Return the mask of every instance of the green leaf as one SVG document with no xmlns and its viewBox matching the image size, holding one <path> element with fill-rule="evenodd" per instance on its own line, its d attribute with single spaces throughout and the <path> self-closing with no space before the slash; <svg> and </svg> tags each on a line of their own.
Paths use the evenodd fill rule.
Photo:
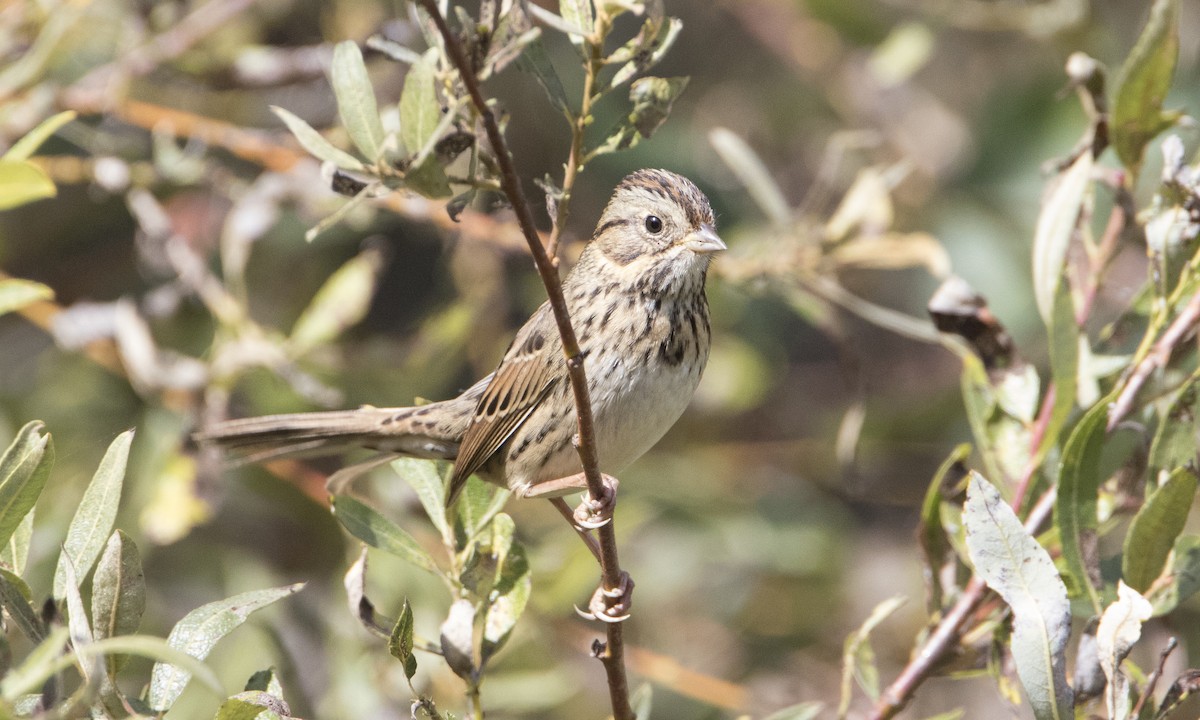
<svg viewBox="0 0 1200 720">
<path fill-rule="evenodd" d="M 476 476 L 472 476 L 467 480 L 454 508 L 455 533 L 457 540 L 456 547 L 460 550 L 464 549 L 505 505 L 511 493 L 481 480 Z"/>
<path fill-rule="evenodd" d="M 265 670 L 256 671 L 248 680 L 244 689 L 247 691 L 258 691 L 268 693 L 280 699 L 284 698 L 283 689 L 274 666 Z"/>
<path fill-rule="evenodd" d="M 68 627 L 71 647 L 78 660 L 81 671 L 85 679 L 97 677 L 103 673 L 104 665 L 103 659 L 97 657 L 94 667 L 84 654 L 85 649 L 94 642 L 94 637 L 79 589 L 79 581 L 72 563 L 68 557 L 65 566 L 66 579 L 65 586 L 65 595 Z M 63 556 L 67 554 L 64 549 Z"/>
<path fill-rule="evenodd" d="M 496 582 L 486 605 L 482 647 L 482 660 L 485 664 L 504 645 L 525 609 L 531 592 L 531 570 L 523 547 L 513 536 L 515 527 L 510 517 L 504 514 L 498 514 L 493 527 L 493 551 L 497 553 L 499 562 Z"/>
<path fill-rule="evenodd" d="M 355 157 L 336 147 L 302 119 L 285 109 L 277 106 L 271 106 L 271 110 L 283 121 L 302 147 L 319 160 L 331 163 L 344 170 L 359 171 L 366 169 L 364 164 Z"/>
<path fill-rule="evenodd" d="M 423 196 L 436 199 L 449 196 L 452 192 L 444 168 L 435 154 L 427 154 L 420 163 L 409 168 L 405 174 L 404 183 L 407 188 Z"/>
<path fill-rule="evenodd" d="M 1101 455 L 1106 439 L 1105 426 L 1107 419 L 1108 401 L 1101 401 L 1091 408 L 1077 424 L 1064 446 L 1059 472 L 1059 481 L 1054 512 L 1054 523 L 1059 532 L 1063 558 L 1070 573 L 1086 593 L 1095 614 L 1100 615 L 1103 607 L 1099 593 L 1093 582 L 1091 568 L 1097 561 L 1095 554 L 1098 488 L 1101 481 L 1099 469 Z"/>
<path fill-rule="evenodd" d="M 1171 123 L 1164 120 L 1162 108 L 1173 77 L 1179 50 L 1179 0 L 1156 0 L 1151 8 L 1150 17 L 1137 42 L 1118 74 L 1110 124 L 1114 148 L 1122 163 L 1136 174 L 1141 166 L 1145 145 Z"/>
<path fill-rule="evenodd" d="M 647 77 L 638 79 L 631 85 L 629 96 L 633 106 L 632 111 L 614 127 L 603 142 L 588 153 L 589 157 L 631 148 L 637 145 L 641 139 L 648 139 L 666 120 L 676 99 L 686 86 L 688 81 L 686 77 L 665 78 Z"/>
<path fill-rule="evenodd" d="M 3 154 L 0 159 L 12 161 L 21 161 L 29 159 L 48 139 L 62 127 L 75 119 L 77 115 L 76 111 L 68 110 L 59 113 L 43 121 L 10 147 L 8 151 Z"/>
<path fill-rule="evenodd" d="M 118 529 L 110 537 L 98 562 L 93 580 L 91 605 L 94 632 L 97 640 L 133 634 L 138 628 L 145 609 L 146 597 L 146 587 L 140 554 L 134 542 Z M 119 656 L 109 656 L 109 675 L 120 669 L 126 658 Z"/>
<path fill-rule="evenodd" d="M 1086 341 L 1075 320 L 1075 309 L 1070 290 L 1065 283 L 1060 283 L 1055 293 L 1052 316 L 1049 325 L 1051 377 L 1055 395 L 1044 431 L 1042 441 L 1033 459 L 1034 464 L 1040 465 L 1051 449 L 1058 443 L 1060 434 L 1077 403 L 1080 349 L 1080 341 Z"/>
<path fill-rule="evenodd" d="M 348 328 L 356 324 L 366 315 L 373 297 L 384 258 L 381 249 L 377 247 L 369 247 L 347 262 L 331 275 L 317 292 L 295 323 L 288 341 L 293 355 L 301 355 L 332 341 Z"/>
<path fill-rule="evenodd" d="M 134 433 L 132 429 L 120 434 L 110 445 L 83 497 L 69 526 L 54 576 L 53 593 L 57 600 L 66 596 L 66 561 L 72 562 L 78 578 L 81 582 L 100 556 L 113 529 L 123 485 L 130 447 Z"/>
<path fill-rule="evenodd" d="M 623 63 L 610 80 L 609 87 L 616 87 L 657 65 L 676 41 L 683 24 L 678 18 L 662 16 L 662 2 L 652 3 L 653 10 L 647 12 L 647 16 L 638 34 L 608 58 L 610 64 Z"/>
<path fill-rule="evenodd" d="M 258 691 L 246 691 L 226 699 L 219 708 L 214 720 L 280 720 L 284 717 L 292 717 L 287 712 L 287 706 L 278 698 L 266 692 Z"/>
<path fill-rule="evenodd" d="M 27 513 L 0 552 L 0 565 L 11 568 L 13 572 L 19 575 L 24 572 L 28 558 L 36 507 Z"/>
<path fill-rule="evenodd" d="M 1161 616 L 1173 611 L 1177 606 L 1200 590 L 1200 535 L 1182 535 L 1176 540 L 1172 553 L 1173 558 L 1170 582 L 1156 588 L 1150 598 L 1155 606 L 1155 615 Z"/>
<path fill-rule="evenodd" d="M 54 292 L 50 287 L 33 281 L 16 278 L 7 278 L 0 281 L 0 315 L 15 311 L 35 302 L 54 299 Z"/>
<path fill-rule="evenodd" d="M 435 87 L 435 73 L 437 57 L 437 49 L 431 49 L 421 56 L 420 60 L 411 67 L 406 76 L 399 104 L 401 126 L 400 131 L 405 151 L 410 156 L 422 160 L 429 154 L 435 139 L 435 132 L 442 115 Z"/>
<path fill-rule="evenodd" d="M 360 48 L 354 41 L 342 41 L 335 46 L 332 64 L 332 83 L 342 121 L 352 141 L 369 162 L 375 162 L 382 154 L 385 138 L 375 96 Z"/>
<path fill-rule="evenodd" d="M 168 646 L 197 660 L 203 660 L 219 640 L 244 622 L 251 613 L 300 590 L 304 584 L 294 584 L 276 588 L 246 592 L 223 600 L 206 604 L 190 612 L 173 627 L 166 641 Z M 148 697 L 150 707 L 164 712 L 173 705 L 195 673 L 195 663 L 180 663 L 175 658 L 155 663 L 152 672 Z M 102 641 L 108 643 L 135 636 L 125 636 Z"/>
<path fill-rule="evenodd" d="M 1170 552 L 1184 527 L 1196 493 L 1198 478 L 1190 468 L 1180 467 L 1150 496 L 1134 518 L 1125 539 L 1122 563 L 1122 574 L 1125 582 L 1136 591 L 1143 592 L 1148 590 L 1161 573 L 1166 564 Z"/>
<path fill-rule="evenodd" d="M 444 541 L 448 543 L 453 539 L 447 520 L 445 504 L 445 484 L 437 469 L 439 465 L 436 461 L 412 458 L 399 458 L 392 463 L 393 470 L 412 487 L 430 520 L 439 531 Z"/>
<path fill-rule="evenodd" d="M 437 565 L 410 534 L 372 508 L 347 495 L 338 495 L 333 498 L 333 512 L 346 530 L 363 542 L 370 546 L 398 557 L 420 568 L 436 573 Z"/>
<path fill-rule="evenodd" d="M 724 163 L 729 167 L 771 223 L 779 227 L 786 227 L 792 223 L 792 214 L 784 195 L 758 156 L 743 139 L 727 128 L 719 127 L 710 131 L 708 138 L 710 143 Z"/>
<path fill-rule="evenodd" d="M 875 656 L 869 641 L 869 635 L 877 626 L 896 611 L 907 599 L 903 596 L 895 596 L 878 603 L 868 617 L 857 630 L 848 635 L 844 643 L 841 691 L 841 699 L 838 711 L 838 718 L 845 717 L 849 710 L 852 697 L 852 680 L 856 680 L 860 687 L 873 702 L 879 698 L 879 674 L 875 662 Z"/>
<path fill-rule="evenodd" d="M 1033 283 L 1038 309 L 1047 325 L 1051 322 L 1056 294 L 1062 278 L 1068 248 L 1075 231 L 1090 184 L 1093 161 L 1091 152 L 1084 152 L 1059 178 L 1043 204 L 1036 226 L 1033 244 Z"/>
<path fill-rule="evenodd" d="M 44 425 L 39 421 L 33 421 L 23 427 L 0 459 L 0 543 L 6 544 L 34 506 L 44 486 L 54 462 L 54 449 L 49 435 L 40 435 Z"/>
<path fill-rule="evenodd" d="M 47 630 L 40 616 L 33 608 L 30 602 L 32 594 L 28 586 L 22 578 L 6 570 L 0 569 L 0 602 L 13 622 L 31 642 L 38 643 L 45 639 Z"/>
<path fill-rule="evenodd" d="M 1174 397 L 1167 412 L 1161 416 L 1149 453 L 1148 462 L 1149 476 L 1155 482 L 1161 472 L 1172 470 L 1195 460 L 1197 451 L 1196 440 L 1200 427 L 1200 383 L 1191 379 Z"/>
<path fill-rule="evenodd" d="M 52 180 L 39 166 L 31 162 L 0 159 L 0 211 L 7 210 L 39 200 L 56 196 L 57 190 Z"/>
<path fill-rule="evenodd" d="M 969 554 L 978 576 L 1008 604 L 1013 614 L 1012 654 L 1023 686 L 1037 720 L 1068 720 L 1074 717 L 1072 691 L 1066 680 L 1065 650 L 1070 631 L 1070 608 L 1065 587 L 1049 555 L 1025 529 L 1016 515 L 993 486 L 976 473 L 971 473 L 963 517 Z"/>
<path fill-rule="evenodd" d="M 553 106 L 567 117 L 571 117 L 566 92 L 540 37 L 528 42 L 523 52 L 516 62 L 516 66 L 519 70 L 532 73 L 542 87 Z"/>
<path fill-rule="evenodd" d="M 392 631 L 388 644 L 389 653 L 403 665 L 406 678 L 411 680 L 417 669 L 417 663 L 413 650 L 414 621 L 411 607 L 406 597 L 400 615 Z"/>
<path fill-rule="evenodd" d="M 941 508 L 943 500 L 942 489 L 951 471 L 961 466 L 970 455 L 972 449 L 969 444 L 964 443 L 957 446 L 941 464 L 931 480 L 923 500 L 920 522 L 918 528 L 918 539 L 924 556 L 925 570 L 924 574 L 929 587 L 928 600 L 930 613 L 939 610 L 942 604 L 943 590 L 939 571 L 952 547 L 941 518 Z"/>
<path fill-rule="evenodd" d="M 1120 668 L 1121 663 L 1140 637 L 1142 624 L 1152 616 L 1152 605 L 1137 592 L 1122 582 L 1118 584 L 1117 599 L 1103 612 L 1096 630 L 1096 644 L 1100 663 L 1108 682 L 1105 692 L 1109 720 L 1128 720 L 1130 713 L 1129 680 Z"/>
<path fill-rule="evenodd" d="M 591 0 L 559 0 L 559 14 L 566 25 L 571 28 L 577 28 L 579 33 L 586 35 L 592 33 L 594 26 L 594 13 Z M 585 38 L 572 32 L 567 34 L 572 43 L 582 47 Z"/>
<path fill-rule="evenodd" d="M 815 720 L 820 717 L 821 713 L 824 709 L 824 704 L 820 702 L 810 701 L 787 707 L 777 711 L 763 718 L 763 720 Z"/>
</svg>

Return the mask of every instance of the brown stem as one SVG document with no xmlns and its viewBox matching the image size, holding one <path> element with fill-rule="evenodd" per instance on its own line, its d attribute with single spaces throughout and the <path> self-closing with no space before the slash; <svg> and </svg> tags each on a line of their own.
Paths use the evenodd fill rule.
<svg viewBox="0 0 1200 720">
<path fill-rule="evenodd" d="M 1200 294 L 1196 294 L 1154 345 L 1148 355 L 1139 362 L 1110 409 L 1107 429 L 1110 433 L 1133 408 L 1138 393 L 1154 371 L 1166 367 L 1174 351 L 1195 328 L 1200 322 Z"/>
<path fill-rule="evenodd" d="M 600 474 L 595 442 L 594 424 L 583 358 L 571 321 L 556 268 L 542 244 L 534 223 L 532 211 L 526 199 L 504 138 L 457 36 L 449 27 L 434 0 L 418 0 L 434 22 L 444 41 L 447 53 L 459 72 L 462 81 L 480 117 L 500 170 L 502 187 L 514 211 L 548 295 L 563 347 L 578 418 L 578 451 L 591 498 L 597 502 L 606 496 Z M 607 643 L 596 652 L 606 671 L 613 713 L 616 720 L 636 720 L 630 705 L 624 662 L 623 627 L 621 623 L 607 623 Z M 598 530 L 604 586 L 611 591 L 622 586 L 613 521 Z"/>
</svg>

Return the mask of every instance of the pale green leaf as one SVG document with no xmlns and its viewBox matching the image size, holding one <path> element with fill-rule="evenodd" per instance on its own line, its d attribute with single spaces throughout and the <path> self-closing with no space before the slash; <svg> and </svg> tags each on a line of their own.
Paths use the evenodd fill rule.
<svg viewBox="0 0 1200 720">
<path fill-rule="evenodd" d="M 780 227 L 786 227 L 792 222 L 791 211 L 782 192 L 760 159 L 747 143 L 732 131 L 719 126 L 709 132 L 709 141 L 721 159 L 732 171 L 771 223 Z"/>
<path fill-rule="evenodd" d="M 0 459 L 0 543 L 6 544 L 34 506 L 44 486 L 54 462 L 54 448 L 49 435 L 41 435 L 44 425 L 39 421 L 33 421 L 23 427 Z"/>
<path fill-rule="evenodd" d="M 1125 539 L 1122 566 L 1123 579 L 1132 589 L 1142 592 L 1148 590 L 1164 569 L 1170 552 L 1184 527 L 1195 497 L 1198 478 L 1189 467 L 1180 467 L 1149 497 L 1134 518 Z"/>
<path fill-rule="evenodd" d="M 559 0 L 559 14 L 566 27 L 572 29 L 567 33 L 572 43 L 582 46 L 584 40 L 581 34 L 587 34 L 592 32 L 594 25 L 594 11 L 592 5 L 592 0 Z"/>
<path fill-rule="evenodd" d="M 39 200 L 56 196 L 57 192 L 55 185 L 45 171 L 31 161 L 17 161 L 0 159 L 0 211 L 7 210 Z"/>
<path fill-rule="evenodd" d="M 328 278 L 296 321 L 289 338 L 290 350 L 296 355 L 302 355 L 335 339 L 348 328 L 356 324 L 366 315 L 375 292 L 380 270 L 383 266 L 383 253 L 379 247 L 369 247 L 343 265 Z"/>
<path fill-rule="evenodd" d="M 333 87 L 342 121 L 352 141 L 369 162 L 374 162 L 380 158 L 384 146 L 385 136 L 375 96 L 360 48 L 354 41 L 342 41 L 335 46 L 331 72 Z"/>
<path fill-rule="evenodd" d="M 437 565 L 414 538 L 407 532 L 372 508 L 347 495 L 338 495 L 333 498 L 333 511 L 335 516 L 352 535 L 368 545 L 405 560 L 416 566 L 431 572 L 437 572 Z"/>
<path fill-rule="evenodd" d="M 50 287 L 33 281 L 16 278 L 5 278 L 0 281 L 0 315 L 19 310 L 28 305 L 38 301 L 50 300 L 54 298 L 54 292 Z"/>
<path fill-rule="evenodd" d="M 91 605 L 93 628 L 97 640 L 133 634 L 138 629 L 146 604 L 146 585 L 139 551 L 133 541 L 118 529 L 112 534 L 97 564 L 93 580 Z M 109 673 L 115 673 L 125 661 L 124 656 L 109 656 Z"/>
<path fill-rule="evenodd" d="M 246 592 L 229 598 L 204 605 L 190 612 L 173 627 L 166 641 L 170 648 L 180 651 L 197 660 L 203 660 L 219 640 L 244 622 L 251 613 L 300 590 L 303 583 L 276 588 Z M 194 663 L 182 664 L 173 659 L 156 662 L 153 668 L 147 700 L 151 707 L 157 710 L 167 710 L 182 693 L 195 672 Z M 102 641 L 108 644 L 135 636 L 122 636 Z"/>
<path fill-rule="evenodd" d="M 845 717 L 849 710 L 852 697 L 852 681 L 857 680 L 858 684 L 872 701 L 877 700 L 879 695 L 879 674 L 875 662 L 875 656 L 869 641 L 869 635 L 877 626 L 897 610 L 907 599 L 903 596 L 894 596 L 878 603 L 867 618 L 857 630 L 848 635 L 844 643 L 842 663 L 841 699 L 839 704 L 838 717 Z"/>
<path fill-rule="evenodd" d="M 7 542 L 0 551 L 0 565 L 9 568 L 15 573 L 19 575 L 24 572 L 28 557 L 36 508 L 30 510 L 22 520 Z"/>
<path fill-rule="evenodd" d="M 65 125 L 75 119 L 77 115 L 76 111 L 68 110 L 59 113 L 43 121 L 10 147 L 0 158 L 1 160 L 19 161 L 26 160 L 33 156 L 40 147 L 55 133 Z"/>
<path fill-rule="evenodd" d="M 653 704 L 653 685 L 647 682 L 643 684 L 634 691 L 630 698 L 630 704 L 631 708 L 634 712 L 634 716 L 640 720 L 649 720 L 651 716 L 651 712 Z"/>
<path fill-rule="evenodd" d="M 56 569 L 53 584 L 55 598 L 65 598 L 66 586 L 66 562 L 72 562 L 78 578 L 82 580 L 91 569 L 103 550 L 113 529 L 123 485 L 130 447 L 133 439 L 133 429 L 122 433 L 111 443 L 83 497 L 69 526 Z"/>
<path fill-rule="evenodd" d="M 1074 304 L 1070 290 L 1065 283 L 1061 283 L 1055 293 L 1052 316 L 1049 325 L 1051 376 L 1054 394 L 1050 415 L 1043 431 L 1043 438 L 1034 458 L 1035 464 L 1040 464 L 1052 448 L 1058 443 L 1060 434 L 1075 407 L 1078 392 L 1080 355 L 1080 343 L 1087 340 L 1076 324 Z"/>
<path fill-rule="evenodd" d="M 449 542 L 452 537 L 446 514 L 445 501 L 445 484 L 438 470 L 438 465 L 436 461 L 413 458 L 400 458 L 391 463 L 394 471 L 412 487 L 432 523 L 439 531 L 444 541 Z"/>
<path fill-rule="evenodd" d="M 399 104 L 400 114 L 400 134 L 406 154 L 419 163 L 429 155 L 442 114 L 435 87 L 435 73 L 437 58 L 437 50 L 431 49 L 424 54 L 418 62 L 412 65 L 406 76 Z"/>
<path fill-rule="evenodd" d="M 781 709 L 763 718 L 763 720 L 815 720 L 820 717 L 824 707 L 823 703 L 815 701 L 809 701 Z"/>
<path fill-rule="evenodd" d="M 1193 380 L 1189 382 L 1174 396 L 1166 413 L 1162 414 L 1150 448 L 1148 464 L 1151 479 L 1156 481 L 1160 472 L 1172 470 L 1195 460 L 1197 452 L 1197 434 L 1200 430 L 1200 384 Z"/>
<path fill-rule="evenodd" d="M 328 216 L 324 218 L 313 227 L 306 231 L 305 240 L 310 243 L 320 234 L 337 224 L 354 210 L 375 196 L 376 190 L 380 187 L 380 183 L 370 183 L 365 186 L 355 195 Z"/>
<path fill-rule="evenodd" d="M 1090 183 L 1091 174 L 1094 163 L 1091 152 L 1084 152 L 1059 178 L 1043 204 L 1036 226 L 1033 244 L 1033 285 L 1038 309 L 1047 325 L 1051 322 L 1055 296 L 1062 278 L 1068 248 L 1075 231 Z"/>
<path fill-rule="evenodd" d="M 32 592 L 23 579 L 7 570 L 0 569 L 0 602 L 8 616 L 27 638 L 34 643 L 41 642 L 46 636 L 47 630 L 41 618 L 31 605 Z"/>
<path fill-rule="evenodd" d="M 506 514 L 497 515 L 495 524 L 504 535 L 507 547 L 501 558 L 497 579 L 485 609 L 486 615 L 484 623 L 482 650 L 482 660 L 486 663 L 505 643 L 525 609 L 531 592 L 531 570 L 523 548 L 512 536 L 512 521 Z"/>
<path fill-rule="evenodd" d="M 271 110 L 283 121 L 302 147 L 319 160 L 332 163 L 343 170 L 360 171 L 365 168 L 364 164 L 355 157 L 336 147 L 303 120 L 286 109 L 271 105 Z"/>
<path fill-rule="evenodd" d="M 466 598 L 460 598 L 452 604 L 446 619 L 440 627 L 439 639 L 443 657 L 452 671 L 461 678 L 473 682 L 477 669 L 475 659 L 474 626 L 476 611 L 474 603 Z"/>
<path fill-rule="evenodd" d="M 618 86 L 655 66 L 671 48 L 682 29 L 682 22 L 675 17 L 668 18 L 648 18 L 638 36 L 632 41 L 635 45 L 631 53 L 632 59 L 619 68 L 610 80 L 610 87 Z"/>
<path fill-rule="evenodd" d="M 1094 584 L 1089 566 L 1096 561 L 1093 551 L 1098 521 L 1097 512 L 1097 500 L 1100 477 L 1099 464 L 1106 437 L 1105 432 L 1108 402 L 1102 401 L 1091 408 L 1077 424 L 1064 446 L 1059 471 L 1059 482 L 1054 511 L 1054 523 L 1059 532 L 1063 559 L 1070 574 L 1085 593 L 1096 615 L 1101 613 L 1103 606 L 1099 592 Z"/>
<path fill-rule="evenodd" d="M 1110 123 L 1112 141 L 1118 156 L 1124 165 L 1136 174 L 1141 165 L 1145 146 L 1170 123 L 1163 118 L 1163 103 L 1171 84 L 1179 52 L 1179 0 L 1156 0 L 1151 7 L 1150 17 L 1135 46 L 1123 65 L 1117 79 Z"/>
<path fill-rule="evenodd" d="M 1155 615 L 1164 615 L 1172 611 L 1181 603 L 1200 591 L 1200 535 L 1181 535 L 1176 541 L 1173 548 L 1170 581 L 1156 588 L 1150 597 L 1155 607 Z"/>
<path fill-rule="evenodd" d="M 1072 691 L 1066 680 L 1065 650 L 1070 633 L 1070 608 L 1065 587 L 1048 553 L 1027 531 L 997 489 L 976 473 L 971 473 L 963 517 L 969 554 L 978 576 L 1008 604 L 1013 613 L 1012 655 L 1036 720 L 1068 720 L 1074 717 Z"/>
<path fill-rule="evenodd" d="M 452 193 L 444 168 L 436 155 L 431 153 L 425 156 L 419 164 L 409 168 L 405 174 L 404 183 L 407 188 L 423 196 L 435 199 L 447 197 Z"/>
<path fill-rule="evenodd" d="M 286 715 L 286 706 L 281 700 L 266 692 L 260 691 L 246 691 L 226 699 L 219 708 L 214 720 L 282 720 Z"/>
</svg>

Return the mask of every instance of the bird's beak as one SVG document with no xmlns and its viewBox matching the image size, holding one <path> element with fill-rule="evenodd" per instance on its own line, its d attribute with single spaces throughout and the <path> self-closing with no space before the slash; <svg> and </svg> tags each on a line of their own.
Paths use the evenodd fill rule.
<svg viewBox="0 0 1200 720">
<path fill-rule="evenodd" d="M 715 229 L 710 223 L 704 223 L 696 230 L 689 234 L 684 244 L 687 248 L 698 254 L 709 254 L 726 250 L 727 246 L 717 234 Z"/>
</svg>

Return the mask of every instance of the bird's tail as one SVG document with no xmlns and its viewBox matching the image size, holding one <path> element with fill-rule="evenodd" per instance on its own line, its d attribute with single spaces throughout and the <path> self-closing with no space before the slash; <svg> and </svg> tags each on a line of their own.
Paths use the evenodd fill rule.
<svg viewBox="0 0 1200 720">
<path fill-rule="evenodd" d="M 213 424 L 195 435 L 198 442 L 228 449 L 243 462 L 258 462 L 285 457 L 308 456 L 335 454 L 356 447 L 423 458 L 454 459 L 469 415 L 461 411 L 453 400 L 419 407 L 397 408 L 379 408 L 367 407 L 351 410 L 273 415 L 230 420 Z"/>
</svg>

